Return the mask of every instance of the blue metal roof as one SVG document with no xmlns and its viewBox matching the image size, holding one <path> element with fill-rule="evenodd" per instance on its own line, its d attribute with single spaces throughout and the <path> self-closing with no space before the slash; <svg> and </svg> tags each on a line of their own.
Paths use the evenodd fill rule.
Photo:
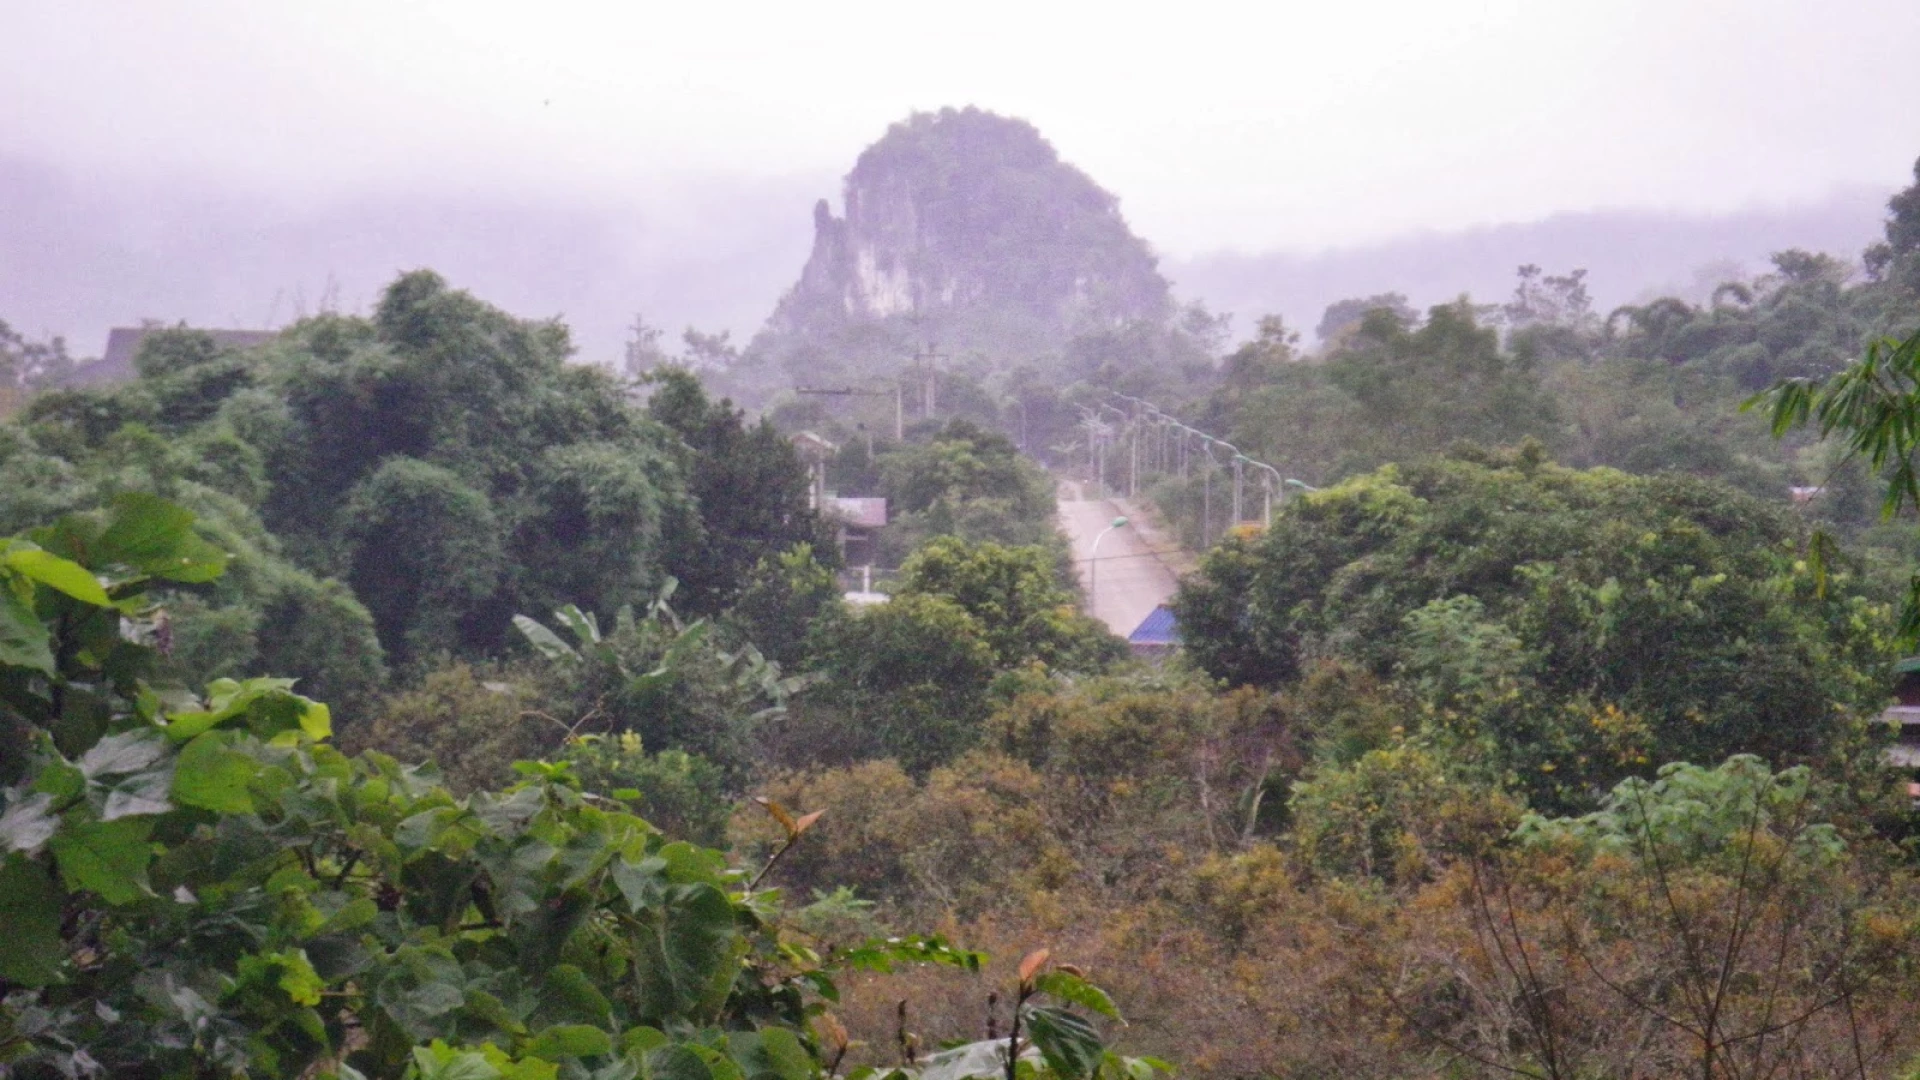
<svg viewBox="0 0 1920 1080">
<path fill-rule="evenodd" d="M 1181 641 L 1173 612 L 1164 605 L 1155 608 L 1129 636 L 1128 641 L 1130 645 L 1178 645 Z"/>
</svg>

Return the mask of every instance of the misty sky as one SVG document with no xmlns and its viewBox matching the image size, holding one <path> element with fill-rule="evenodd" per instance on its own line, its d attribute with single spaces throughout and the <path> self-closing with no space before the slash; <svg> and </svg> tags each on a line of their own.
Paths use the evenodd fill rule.
<svg viewBox="0 0 1920 1080">
<path fill-rule="evenodd" d="M 1907 181 L 1920 142 L 1920 0 L 1442 0 L 1123 4 L 973 3 L 620 3 L 184 0 L 154 3 L 0 0 L 0 31 L 11 61 L 0 68 L 0 153 L 109 176 L 137 173 L 284 193 L 301 201 L 387 188 L 604 198 L 692 189 L 718 178 L 843 173 L 859 150 L 909 110 L 970 103 L 1031 119 L 1069 159 L 1119 195 L 1133 227 L 1171 255 L 1215 249 L 1307 248 L 1603 206 L 1714 211 L 1804 201 L 1853 185 L 1890 190 Z"/>
</svg>

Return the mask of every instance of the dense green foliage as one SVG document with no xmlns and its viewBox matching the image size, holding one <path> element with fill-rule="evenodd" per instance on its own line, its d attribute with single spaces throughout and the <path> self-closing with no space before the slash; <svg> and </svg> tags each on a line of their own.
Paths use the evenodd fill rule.
<svg viewBox="0 0 1920 1080">
<path fill-rule="evenodd" d="M 1225 323 L 1199 310 L 1069 326 L 1044 355 L 992 343 L 907 372 L 903 437 L 892 439 L 892 395 L 791 401 L 751 421 L 637 329 L 628 383 L 567 364 L 563 329 L 513 319 L 421 273 L 398 280 L 371 317 L 310 319 L 255 354 L 182 330 L 152 336 L 125 387 L 44 394 L 0 434 L 0 523 L 33 531 L 0 547 L 0 1071 L 26 1076 L 254 1076 L 592 1080 L 1146 1080 L 1155 1064 L 1112 1058 L 1102 1034 L 1126 1007 L 1129 1041 L 1203 1077 L 1898 1076 L 1920 1058 L 1920 888 L 1907 775 L 1882 761 L 1895 577 L 1912 573 L 1920 371 L 1918 186 L 1900 196 L 1865 273 L 1800 251 L 1708 298 L 1594 312 L 1585 275 L 1524 267 L 1506 304 L 1412 310 L 1394 293 L 1334 305 L 1313 353 L 1277 318 L 1223 358 Z M 1324 490 L 1279 485 L 1271 528 L 1230 520 L 1231 447 L 1212 441 L 1147 478 L 1206 552 L 1178 598 L 1184 653 L 1140 664 L 1076 605 L 1049 476 L 1033 458 L 1130 479 L 1135 451 L 1110 392 L 1140 392 Z M 843 602 L 835 540 L 808 509 L 807 477 L 779 427 L 825 435 L 828 491 L 888 498 L 895 518 L 874 548 L 886 602 Z M 962 147 L 926 123 L 891 146 L 943 228 L 991 233 L 1005 206 L 961 204 L 1029 172 L 1014 141 L 974 148 L 997 168 L 964 176 Z M 1063 223 L 1059 255 L 1006 276 L 1033 291 L 1124 227 L 1097 198 Z M 887 375 L 903 343 L 877 333 L 807 373 Z M 690 330 L 686 365 L 750 383 L 756 356 Z M 1734 405 L 1785 374 L 1770 403 L 1784 444 Z M 995 952 L 997 961 L 912 934 L 928 925 Z M 1010 216 L 1028 230 L 1055 188 Z"/>
<path fill-rule="evenodd" d="M 521 763 L 516 785 L 456 798 L 424 771 L 375 753 L 351 759 L 330 746 L 330 711 L 277 679 L 215 682 L 204 698 L 144 681 L 159 617 L 148 587 L 217 579 L 226 559 L 194 532 L 192 515 L 149 497 L 127 496 L 105 514 L 74 516 L 6 545 L 0 567 L 0 714 L 8 747 L 0 803 L 0 1061 L 10 1075 L 517 1078 L 668 1076 L 693 1080 L 809 1080 L 846 1055 L 846 1031 L 820 1012 L 835 997 L 834 970 L 931 960 L 978 968 L 979 957 L 928 939 L 892 940 L 825 955 L 783 935 L 779 897 L 718 852 L 670 839 L 626 806 L 640 794 L 595 784 L 631 778 L 622 754 L 584 743 L 575 764 Z M 1000 1075 L 1029 1052 L 1020 1075 L 1086 1080 L 1103 1067 L 1145 1077 L 1153 1066 L 1116 1059 L 1076 1007 L 1119 1018 L 1107 996 L 1038 952 L 1022 963 L 1012 1038 L 977 1045 L 956 1075 Z M 797 821 L 778 811 L 790 848 L 818 816 Z"/>
<path fill-rule="evenodd" d="M 1496 329 L 1481 324 L 1465 302 L 1437 307 L 1420 323 L 1388 308 L 1373 309 L 1341 339 L 1344 344 L 1322 364 L 1302 365 L 1291 351 L 1285 327 L 1274 321 L 1263 326 L 1261 336 L 1228 360 L 1226 399 L 1232 402 L 1231 434 L 1237 445 L 1260 447 L 1288 443 L 1285 460 L 1292 471 L 1312 479 L 1345 474 L 1434 451 L 1461 439 L 1500 446 L 1554 431 L 1556 406 L 1542 385 L 1537 364 L 1502 349 Z"/>
<path fill-rule="evenodd" d="M 1258 540 L 1228 542 L 1209 556 L 1175 603 L 1188 649 L 1201 666 L 1229 682 L 1275 687 L 1297 682 L 1318 663 L 1347 663 L 1394 682 L 1428 711 L 1423 724 L 1550 806 L 1579 806 L 1648 762 L 1717 760 L 1739 751 L 1783 761 L 1819 760 L 1837 751 L 1886 691 L 1875 677 L 1888 649 L 1888 613 L 1837 572 L 1822 597 L 1800 553 L 1801 532 L 1790 518 L 1753 498 L 1692 478 L 1568 470 L 1523 452 L 1486 461 L 1454 460 L 1386 469 L 1292 502 Z"/>
<path fill-rule="evenodd" d="M 887 602 L 851 611 L 831 610 L 813 625 L 805 684 L 769 751 L 770 761 L 799 766 L 888 758 L 916 774 L 948 763 L 981 742 L 992 705 L 1026 681 L 1099 673 L 1121 661 L 1125 647 L 1102 626 L 1077 610 L 1073 593 L 1063 586 L 1058 555 L 1050 546 L 1011 546 L 946 537 L 929 540 L 907 560 Z"/>
<path fill-rule="evenodd" d="M 807 477 L 790 445 L 772 424 L 764 419 L 750 426 L 729 401 L 710 402 L 698 379 L 685 369 L 668 368 L 652 373 L 648 415 L 679 435 L 684 448 L 680 453 L 688 491 L 701 513 L 703 527 L 698 558 L 681 558 L 673 567 L 681 583 L 681 601 L 691 612 L 714 615 L 734 599 L 737 589 L 761 560 L 806 544 L 820 557 L 835 552 L 808 509 Z"/>
<path fill-rule="evenodd" d="M 1908 508 L 1920 509 L 1920 461 L 1916 461 L 1916 432 L 1920 430 L 1920 330 L 1905 340 L 1883 339 L 1871 343 L 1862 359 L 1824 381 L 1801 379 L 1787 380 L 1750 404 L 1767 404 L 1777 436 L 1802 427 L 1817 426 L 1822 439 L 1836 437 L 1848 462 L 1862 462 L 1884 486 L 1880 515 L 1889 520 Z M 1920 643 L 1920 571 L 1910 575 L 1901 626 L 1903 641 L 1910 646 Z M 1822 534 L 1815 545 L 1815 568 L 1824 572 L 1832 539 Z"/>
<path fill-rule="evenodd" d="M 840 474 L 853 482 L 843 495 L 876 494 L 888 498 L 890 522 L 879 546 L 882 564 L 895 565 L 927 538 L 942 536 L 1019 545 L 1056 544 L 1054 479 L 1036 466 L 1003 436 L 958 419 L 937 430 L 927 441 L 894 447 L 875 455 L 872 467 L 878 474 L 872 487 L 862 490 L 860 468 L 865 450 L 850 447 L 841 454 Z"/>
<path fill-rule="evenodd" d="M 669 575 L 689 582 L 684 601 L 702 615 L 724 610 L 752 567 L 816 536 L 802 465 L 777 433 L 706 397 L 690 376 L 662 372 L 650 407 L 636 407 L 618 381 L 596 369 L 570 364 L 564 327 L 514 319 L 423 271 L 396 280 L 369 319 L 325 315 L 296 324 L 271 345 L 247 354 L 221 350 L 209 336 L 185 329 L 150 334 L 136 359 L 137 380 L 119 387 L 42 394 L 0 438 L 0 528 L 19 529 L 66 511 L 101 505 L 121 490 L 149 491 L 189 505 L 237 558 L 236 574 L 173 605 L 178 668 L 199 678 L 269 671 L 297 675 L 357 715 L 386 676 L 383 664 L 420 665 L 445 652 L 479 660 L 508 647 L 511 615 L 574 604 L 606 611 L 649 600 Z"/>
<path fill-rule="evenodd" d="M 951 601 L 977 621 L 998 667 L 1008 670 L 1034 663 L 1082 671 L 1118 659 L 1118 642 L 1094 621 L 1077 610 L 1076 597 L 1061 584 L 1061 567 L 1055 553 L 1042 546 L 1006 547 L 990 542 L 971 544 L 951 538 L 937 538 L 921 546 L 902 567 L 895 596 L 931 596 Z"/>
<path fill-rule="evenodd" d="M 64 339 L 57 337 L 33 341 L 0 319 L 0 394 L 24 388 L 51 384 L 72 369 L 74 362 L 67 352 Z M 8 399 L 0 407 L 0 415 L 17 403 Z"/>
<path fill-rule="evenodd" d="M 1583 270 L 1556 275 L 1523 265 L 1513 294 L 1505 303 L 1476 305 L 1463 299 L 1419 315 L 1396 293 L 1333 304 L 1320 324 L 1320 349 L 1308 354 L 1280 321 L 1263 320 L 1254 339 L 1225 359 L 1215 386 L 1156 400 L 1248 453 L 1312 484 L 1328 484 L 1390 462 L 1440 455 L 1462 440 L 1491 448 L 1534 436 L 1556 460 L 1579 467 L 1610 466 L 1641 474 L 1676 472 L 1721 480 L 1771 500 L 1784 498 L 1787 487 L 1822 488 L 1813 510 L 1855 536 L 1871 519 L 1854 472 L 1838 468 L 1825 448 L 1798 439 L 1777 447 L 1756 419 L 1740 415 L 1739 402 L 1781 378 L 1829 376 L 1877 335 L 1912 333 L 1920 305 L 1920 278 L 1901 268 L 1913 265 L 1920 181 L 1891 200 L 1885 241 L 1870 247 L 1858 261 L 1799 250 L 1777 252 L 1767 273 L 1722 283 L 1704 302 L 1668 296 L 1601 314 L 1594 310 Z M 1177 519 L 1199 512 L 1192 483 L 1169 483 L 1155 494 Z"/>
</svg>

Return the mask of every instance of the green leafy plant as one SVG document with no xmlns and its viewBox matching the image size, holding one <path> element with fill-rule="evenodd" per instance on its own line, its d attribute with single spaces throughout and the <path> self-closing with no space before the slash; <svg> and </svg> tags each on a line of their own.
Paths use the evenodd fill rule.
<svg viewBox="0 0 1920 1080">
<path fill-rule="evenodd" d="M 1870 342 L 1863 357 L 1838 373 L 1824 379 L 1798 378 L 1784 380 L 1746 402 L 1741 408 L 1765 410 L 1776 438 L 1811 425 L 1822 439 L 1839 438 L 1846 460 L 1862 459 L 1885 485 L 1880 514 L 1889 521 L 1905 507 L 1920 507 L 1920 399 L 1920 331 L 1905 339 L 1883 338 Z M 1920 573 L 1911 577 L 1898 630 L 1908 648 L 1920 643 Z M 1823 593 L 1838 550 L 1829 532 L 1815 532 L 1808 545 L 1810 559 Z"/>
<path fill-rule="evenodd" d="M 43 1076 L 654 1077 L 694 1080 L 805 1080 L 821 1072 L 812 1019 L 835 995 L 834 970 L 927 960 L 977 968 L 979 958 L 932 939 L 874 943 L 843 956 L 823 956 L 779 934 L 779 898 L 717 852 L 670 839 L 615 798 L 585 792 L 568 764 L 522 763 L 508 789 L 456 798 L 423 769 L 371 753 L 352 759 L 330 745 L 330 712 L 280 679 L 219 680 L 199 696 L 146 683 L 155 614 L 145 595 L 152 582 L 209 580 L 224 560 L 192 531 L 192 516 L 157 500 L 129 496 L 107 513 L 71 518 L 4 546 L 0 711 L 21 743 L 0 798 L 0 1061 L 11 1076 Z M 802 818 L 787 836 L 791 847 L 811 822 Z"/>
<path fill-rule="evenodd" d="M 654 751 L 680 750 L 701 755 L 720 767 L 734 784 L 747 774 L 754 736 L 762 724 L 785 713 L 789 697 L 807 684 L 805 677 L 786 675 L 749 641 L 730 648 L 711 620 L 682 621 L 669 604 L 678 583 L 670 578 L 640 616 L 630 607 L 621 608 L 609 633 L 596 616 L 569 604 L 555 611 L 553 617 L 573 641 L 525 615 L 514 617 L 514 625 L 531 646 L 552 665 L 558 693 L 570 715 L 556 718 L 571 734 L 634 732 Z"/>
</svg>

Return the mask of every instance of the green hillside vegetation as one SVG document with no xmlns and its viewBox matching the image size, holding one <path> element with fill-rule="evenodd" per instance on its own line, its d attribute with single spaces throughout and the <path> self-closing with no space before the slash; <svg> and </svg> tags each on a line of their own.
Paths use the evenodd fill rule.
<svg viewBox="0 0 1920 1080">
<path fill-rule="evenodd" d="M 35 398 L 1 442 L 0 528 L 19 529 L 63 511 L 97 506 L 120 490 L 143 490 L 180 500 L 248 553 L 232 583 L 173 610 L 175 638 L 185 643 L 224 634 L 201 650 L 231 670 L 210 670 L 190 651 L 178 657 L 184 674 L 207 677 L 257 668 L 322 679 L 337 701 L 358 703 L 379 686 L 381 662 L 406 669 L 443 654 L 482 659 L 506 647 L 511 615 L 573 603 L 606 611 L 651 599 L 670 575 L 687 583 L 680 602 L 700 614 L 718 614 L 758 560 L 818 539 L 803 470 L 783 438 L 707 397 L 691 379 L 664 373 L 648 406 L 598 369 L 569 365 L 565 328 L 519 321 L 420 271 L 395 281 L 370 319 L 323 315 L 296 325 L 259 354 L 222 353 L 207 337 L 185 329 L 152 335 L 137 358 L 138 380 L 106 390 L 61 390 Z M 339 631 L 305 626 L 314 618 Z"/>
<path fill-rule="evenodd" d="M 1662 300 L 1602 316 L 1587 304 L 1584 275 L 1525 268 L 1508 303 L 1412 310 L 1392 293 L 1335 306 L 1314 352 L 1273 318 L 1234 351 L 1204 311 L 1078 328 L 1044 358 L 984 343 L 892 432 L 891 399 L 784 400 L 751 417 L 647 340 L 627 378 L 571 363 L 563 326 L 515 319 L 422 270 L 398 278 L 370 317 L 321 316 L 244 355 L 184 328 L 152 336 L 125 386 L 42 392 L 0 430 L 0 766 L 0 1073 L 28 1078 L 250 1076 L 310 1080 L 1146 1080 L 1161 1072 L 1208 1078 L 1913 1076 L 1920 1067 L 1920 829 L 1906 771 L 1886 766 L 1894 661 L 1919 640 L 1920 175 L 1860 267 L 1794 251 L 1702 306 Z M 1185 650 L 1166 662 L 1141 661 L 1081 609 L 1054 499 L 1059 474 L 1096 465 L 1087 418 L 1119 415 L 1113 392 L 1138 393 L 1320 490 L 1286 489 L 1265 526 L 1232 521 L 1200 473 L 1148 472 L 1142 496 L 1206 549 L 1175 599 Z M 979 117 L 909 122 L 862 171 L 905 165 L 958 191 L 1064 165 Z M 811 510 L 807 470 L 787 436 L 803 428 L 829 438 L 828 488 L 890 500 L 895 519 L 871 545 L 889 600 L 847 603 L 835 522 Z M 716 386 L 755 374 L 720 338 L 688 339 Z M 958 167 L 971 123 L 1006 168 L 980 179 Z M 1116 436 L 1103 466 L 1111 484 L 1132 447 Z"/>
<path fill-rule="evenodd" d="M 514 1078 L 677 1076 L 804 1080 L 847 1055 L 847 1032 L 824 1011 L 845 973 L 927 962 L 978 970 L 981 957 L 928 937 L 894 938 L 823 951 L 810 947 L 794 911 L 753 872 L 714 850 L 668 838 L 600 784 L 608 761 L 588 742 L 579 764 L 521 763 L 510 786 L 456 798 L 427 770 L 374 752 L 350 758 L 330 745 L 331 711 L 279 679 L 215 680 L 203 696 L 145 681 L 161 628 L 148 589 L 218 580 L 227 559 L 193 529 L 193 515 L 150 496 L 130 494 L 7 542 L 0 572 L 0 715 L 9 752 L 0 767 L 6 802 L 0 817 L 0 1061 L 10 1075 Z M 1155 1067 L 1114 1057 L 1089 1017 L 1119 1019 L 1106 995 L 1040 951 L 1023 963 L 1013 990 L 1035 1077 L 1089 1077 L 1102 1067 L 1147 1077 Z M 791 847 L 816 821 L 777 813 Z M 998 1040 L 968 1048 L 974 1056 L 1010 1055 Z"/>
<path fill-rule="evenodd" d="M 1852 259 L 1802 251 L 1778 252 L 1769 274 L 1722 284 L 1704 306 L 1669 297 L 1604 313 L 1593 310 L 1583 271 L 1554 274 L 1521 266 L 1513 295 L 1502 303 L 1480 304 L 1467 297 L 1419 314 L 1394 293 L 1333 304 L 1320 324 L 1321 348 L 1304 349 L 1298 334 L 1277 319 L 1262 319 L 1253 338 L 1223 359 L 1216 380 L 1153 398 L 1159 406 L 1312 486 L 1333 483 L 1387 465 L 1443 455 L 1462 442 L 1493 448 L 1535 438 L 1554 461 L 1577 467 L 1609 466 L 1639 475 L 1680 474 L 1715 479 L 1776 503 L 1792 488 L 1817 489 L 1808 510 L 1848 537 L 1864 542 L 1881 568 L 1894 570 L 1913 555 L 1907 533 L 1879 528 L 1870 479 L 1857 462 L 1840 462 L 1829 444 L 1799 435 L 1777 442 L 1764 419 L 1739 408 L 1750 397 L 1781 379 L 1822 377 L 1836 372 L 1878 335 L 1905 335 L 1920 325 L 1914 241 L 1917 183 L 1892 201 L 1884 240 Z M 1159 484 L 1151 495 L 1195 544 L 1201 535 L 1199 485 L 1191 478 Z M 1217 517 L 1205 534 L 1218 537 L 1231 522 Z M 1083 403 L 1103 397 L 1090 387 L 1077 393 Z"/>
</svg>

